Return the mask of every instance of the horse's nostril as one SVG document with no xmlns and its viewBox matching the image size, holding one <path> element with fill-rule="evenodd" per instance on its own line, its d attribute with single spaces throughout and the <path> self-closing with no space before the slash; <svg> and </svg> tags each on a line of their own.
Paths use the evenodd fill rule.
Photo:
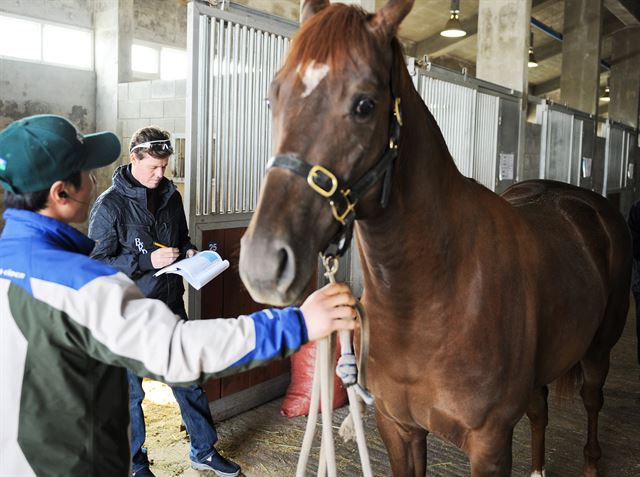
<svg viewBox="0 0 640 477">
<path fill-rule="evenodd" d="M 278 264 L 277 273 L 278 281 L 283 274 L 286 270 L 287 265 L 288 261 L 288 255 L 286 249 L 283 248 L 278 251 Z"/>
<path fill-rule="evenodd" d="M 295 261 L 292 249 L 288 245 L 284 245 L 277 251 L 277 268 L 276 281 L 278 290 L 285 291 L 290 287 L 295 277 Z"/>
</svg>

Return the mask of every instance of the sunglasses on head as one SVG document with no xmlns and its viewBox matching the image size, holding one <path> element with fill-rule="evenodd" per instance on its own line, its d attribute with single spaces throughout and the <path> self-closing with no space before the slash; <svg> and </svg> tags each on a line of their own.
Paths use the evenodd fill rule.
<svg viewBox="0 0 640 477">
<path fill-rule="evenodd" d="M 157 140 L 144 142 L 131 147 L 130 152 L 132 152 L 136 149 L 149 149 L 153 153 L 160 153 L 167 152 L 171 155 L 173 152 L 173 148 L 169 139 L 163 140 Z"/>
</svg>

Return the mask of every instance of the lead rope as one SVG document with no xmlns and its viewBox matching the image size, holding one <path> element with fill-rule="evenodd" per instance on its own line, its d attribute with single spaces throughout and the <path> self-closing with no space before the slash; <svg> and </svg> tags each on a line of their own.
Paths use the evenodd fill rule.
<svg viewBox="0 0 640 477">
<path fill-rule="evenodd" d="M 310 407 L 306 428 L 297 468 L 296 477 L 304 477 L 317 422 L 319 398 L 322 408 L 322 435 L 318 471 L 318 477 L 324 477 L 326 471 L 329 477 L 336 477 L 336 465 L 332 426 L 333 374 L 329 370 L 335 366 L 335 357 L 333 336 L 322 339 L 318 343 L 312 387 Z M 342 329 L 339 333 L 341 349 L 341 355 L 335 372 L 340 376 L 347 391 L 350 413 L 343 423 L 343 428 L 348 427 L 349 418 L 354 428 L 364 477 L 373 477 L 371 469 L 362 420 L 360 399 L 369 405 L 373 402 L 373 398 L 364 387 L 364 382 L 358 382 L 357 366 L 351 343 L 350 332 Z M 336 283 L 335 277 L 339 266 L 338 256 L 323 256 L 322 260 L 326 276 L 331 283 Z M 356 310 L 363 329 L 365 328 L 364 311 L 359 305 Z M 366 342 L 369 337 L 365 337 L 362 341 Z"/>
</svg>

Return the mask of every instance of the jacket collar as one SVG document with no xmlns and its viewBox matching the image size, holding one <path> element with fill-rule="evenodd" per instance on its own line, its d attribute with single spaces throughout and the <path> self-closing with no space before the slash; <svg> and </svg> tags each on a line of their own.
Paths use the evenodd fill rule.
<svg viewBox="0 0 640 477">
<path fill-rule="evenodd" d="M 112 177 L 114 188 L 124 196 L 135 200 L 141 203 L 146 207 L 147 201 L 147 188 L 139 184 L 135 184 L 131 182 L 128 177 L 130 174 L 130 164 L 120 165 L 114 172 Z M 177 190 L 173 182 L 166 178 L 163 178 L 158 187 L 159 198 L 158 209 L 165 205 L 173 194 Z"/>
<path fill-rule="evenodd" d="M 5 227 L 0 238 L 5 239 L 20 238 L 18 239 L 33 238 L 42 240 L 53 245 L 57 248 L 61 248 L 66 250 L 85 255 L 89 255 L 94 248 L 95 242 L 71 226 L 60 221 L 35 212 L 15 209 L 7 209 L 3 215 L 6 222 Z"/>
</svg>

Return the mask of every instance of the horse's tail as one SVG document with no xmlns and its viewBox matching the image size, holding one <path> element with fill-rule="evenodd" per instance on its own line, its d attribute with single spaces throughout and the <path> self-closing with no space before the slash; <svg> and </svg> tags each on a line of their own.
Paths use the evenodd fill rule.
<svg viewBox="0 0 640 477">
<path fill-rule="evenodd" d="M 575 395 L 576 391 L 582 382 L 583 376 L 582 369 L 579 362 L 578 362 L 566 373 L 558 378 L 555 382 L 554 393 L 554 397 L 557 401 L 562 402 L 570 401 Z"/>
</svg>

